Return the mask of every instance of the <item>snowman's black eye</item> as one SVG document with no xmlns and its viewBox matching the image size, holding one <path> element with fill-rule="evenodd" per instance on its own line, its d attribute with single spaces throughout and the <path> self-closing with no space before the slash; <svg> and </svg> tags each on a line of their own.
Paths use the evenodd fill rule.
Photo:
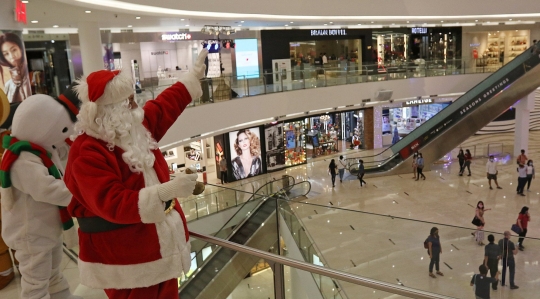
<svg viewBox="0 0 540 299">
<path fill-rule="evenodd" d="M 65 133 L 69 130 L 68 129 L 67 127 L 63 127 L 65 128 L 61 131 L 64 133 Z"/>
</svg>

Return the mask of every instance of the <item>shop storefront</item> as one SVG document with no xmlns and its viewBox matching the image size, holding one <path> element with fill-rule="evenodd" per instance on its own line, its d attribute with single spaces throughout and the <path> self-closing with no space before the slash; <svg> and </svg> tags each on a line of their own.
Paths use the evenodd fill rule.
<svg viewBox="0 0 540 299">
<path fill-rule="evenodd" d="M 494 71 L 506 64 L 529 48 L 531 44 L 530 30 L 492 30 L 488 31 L 467 32 L 463 34 L 465 42 L 463 46 L 464 57 L 466 57 L 466 62 L 472 69 L 473 72 L 480 68 L 483 71 Z"/>
<path fill-rule="evenodd" d="M 169 166 L 171 174 L 172 173 L 176 172 L 188 167 L 196 168 L 198 172 L 206 172 L 211 176 L 211 172 L 215 171 L 216 165 L 214 150 L 214 138 L 206 138 L 200 140 L 194 141 L 182 146 L 164 151 L 162 153 Z"/>
<path fill-rule="evenodd" d="M 389 146 L 395 143 L 434 116 L 443 109 L 447 107 L 452 102 L 447 99 L 436 99 L 428 98 L 426 99 L 411 100 L 401 104 L 401 107 L 388 108 L 384 108 L 382 112 L 382 126 L 383 146 Z"/>
</svg>

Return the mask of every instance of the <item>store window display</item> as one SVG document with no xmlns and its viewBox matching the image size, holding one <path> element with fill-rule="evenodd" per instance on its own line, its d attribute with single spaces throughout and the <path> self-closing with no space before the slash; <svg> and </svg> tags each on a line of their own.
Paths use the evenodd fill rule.
<svg viewBox="0 0 540 299">
<path fill-rule="evenodd" d="M 306 151 L 305 138 L 306 140 L 305 131 L 305 122 L 303 121 L 284 122 L 284 133 L 286 142 L 285 157 L 285 166 L 291 166 L 306 163 Z"/>
<path fill-rule="evenodd" d="M 283 123 L 274 123 L 265 125 L 266 156 L 267 171 L 275 171 L 281 169 L 285 167 L 285 151 L 283 133 Z"/>
</svg>

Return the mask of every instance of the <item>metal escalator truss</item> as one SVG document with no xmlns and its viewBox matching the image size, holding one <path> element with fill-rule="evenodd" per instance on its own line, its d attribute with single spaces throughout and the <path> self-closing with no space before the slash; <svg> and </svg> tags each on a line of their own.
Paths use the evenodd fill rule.
<svg viewBox="0 0 540 299">
<path fill-rule="evenodd" d="M 180 287 L 179 296 L 183 299 L 207 298 L 218 299 L 225 299 L 247 275 L 253 266 L 258 262 L 257 258 L 228 249 L 214 246 L 213 252 L 195 272 Z M 305 196 L 310 191 L 310 187 L 306 188 L 305 184 L 310 182 L 301 182 L 303 188 L 299 193 L 295 188 L 296 184 L 289 184 L 292 177 L 287 177 L 280 190 L 274 193 L 269 194 L 262 190 L 266 186 L 257 191 L 267 194 L 262 198 L 256 198 L 254 193 L 254 200 L 246 202 L 244 206 L 250 205 L 248 214 L 239 210 L 240 214 L 245 214 L 244 218 L 233 230 L 227 238 L 229 241 L 266 251 L 270 248 L 278 246 L 278 239 L 276 217 L 277 198 L 282 198 L 287 194 L 294 194 L 294 196 Z"/>
</svg>

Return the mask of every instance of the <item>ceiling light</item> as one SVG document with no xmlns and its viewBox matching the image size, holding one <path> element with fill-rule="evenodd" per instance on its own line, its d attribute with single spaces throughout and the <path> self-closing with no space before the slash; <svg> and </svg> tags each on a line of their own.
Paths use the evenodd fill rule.
<svg viewBox="0 0 540 299">
<path fill-rule="evenodd" d="M 478 20 L 475 20 L 475 22 L 478 22 Z"/>
<path fill-rule="evenodd" d="M 90 10 L 86 10 L 85 13 L 89 13 L 88 14 L 92 12 Z"/>
<path fill-rule="evenodd" d="M 21 3 L 27 4 L 30 2 L 26 0 L 24 0 L 20 2 L 23 2 Z"/>
<path fill-rule="evenodd" d="M 51 40 L 51 43 L 55 43 L 55 40 Z"/>
<path fill-rule="evenodd" d="M 441 24 L 442 23 L 445 21 L 441 20 Z"/>
<path fill-rule="evenodd" d="M 405 22 L 408 23 L 409 23 L 409 21 Z"/>
<path fill-rule="evenodd" d="M 241 23 L 244 23 L 244 21 L 241 21 Z"/>
<path fill-rule="evenodd" d="M 58 28 L 60 26 L 56 25 L 51 26 L 54 28 Z"/>
<path fill-rule="evenodd" d="M 392 23 L 392 25 L 395 25 L 395 23 Z"/>
<path fill-rule="evenodd" d="M 511 17 L 509 20 L 510 21 L 512 21 Z"/>
<path fill-rule="evenodd" d="M 185 26 L 187 27 L 191 25 L 187 24 Z"/>
<path fill-rule="evenodd" d="M 328 22 L 331 24 L 333 24 L 333 22 Z"/>
<path fill-rule="evenodd" d="M 141 17 L 139 16 L 134 17 L 137 19 L 141 19 Z"/>
<path fill-rule="evenodd" d="M 289 25 L 287 24 L 283 25 L 286 27 Z"/>
<path fill-rule="evenodd" d="M 295 23 L 291 21 L 290 23 L 292 24 Z"/>
<path fill-rule="evenodd" d="M 324 25 L 327 26 L 325 25 L 329 25 L 325 23 Z"/>
<path fill-rule="evenodd" d="M 358 24 L 359 26 L 363 24 Z"/>
<path fill-rule="evenodd" d="M 184 21 L 186 19 L 181 19 L 179 20 Z"/>
<path fill-rule="evenodd" d="M 134 27 L 131 25 L 126 26 L 129 28 L 130 28 Z"/>
<path fill-rule="evenodd" d="M 372 24 L 375 22 L 371 21 Z"/>
<path fill-rule="evenodd" d="M 35 23 L 34 24 L 39 22 L 36 20 L 32 20 L 31 23 Z"/>
<path fill-rule="evenodd" d="M 241 27 L 243 25 L 240 24 L 237 26 Z"/>
</svg>

